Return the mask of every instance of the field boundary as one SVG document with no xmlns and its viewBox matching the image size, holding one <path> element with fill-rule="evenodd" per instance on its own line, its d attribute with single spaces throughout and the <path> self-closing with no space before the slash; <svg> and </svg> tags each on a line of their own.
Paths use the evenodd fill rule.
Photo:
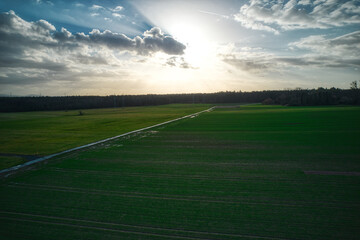
<svg viewBox="0 0 360 240">
<path fill-rule="evenodd" d="M 211 108 L 195 113 L 178 118 L 160 123 L 147 127 L 135 130 L 115 136 L 84 145 L 66 150 L 56 153 L 35 159 L 22 164 L 11 167 L 6 169 L 0 170 L 0 177 L 5 177 L 5 178 L 12 174 L 21 169 L 32 165 L 52 158 L 63 154 L 79 150 L 93 146 L 102 143 L 122 137 L 132 134 L 164 125 L 177 121 L 187 118 L 191 118 L 205 112 L 209 112 L 216 108 L 216 106 L 211 107 Z"/>
</svg>

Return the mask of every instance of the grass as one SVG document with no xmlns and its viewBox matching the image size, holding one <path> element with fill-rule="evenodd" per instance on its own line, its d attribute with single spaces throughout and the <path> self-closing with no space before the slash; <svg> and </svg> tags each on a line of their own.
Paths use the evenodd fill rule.
<svg viewBox="0 0 360 240">
<path fill-rule="evenodd" d="M 0 169 L 3 169 L 11 167 L 15 165 L 17 165 L 21 164 L 25 162 L 24 158 L 17 156 L 0 156 Z"/>
<path fill-rule="evenodd" d="M 6 239 L 259 239 L 355 239 L 360 235 L 359 225 L 360 201 L 360 177 L 341 175 L 306 175 L 304 171 L 316 171 L 360 172 L 360 125 L 360 107 L 288 107 L 255 105 L 231 109 L 220 109 L 135 135 L 130 138 L 120 139 L 58 158 L 37 169 L 3 181 L 0 187 L 1 196 L 0 203 L 0 234 Z"/>
<path fill-rule="evenodd" d="M 161 106 L 118 108 L 116 109 L 101 109 L 81 110 L 83 115 L 79 115 L 79 111 L 24 112 L 18 113 L 0 113 L 0 153 L 44 156 L 103 139 L 148 126 L 207 109 L 210 105 L 192 104 L 174 104 Z M 0 160 L 0 169 L 18 164 L 18 158 L 10 157 L 2 157 Z M 10 163 L 13 159 L 13 164 Z"/>
</svg>

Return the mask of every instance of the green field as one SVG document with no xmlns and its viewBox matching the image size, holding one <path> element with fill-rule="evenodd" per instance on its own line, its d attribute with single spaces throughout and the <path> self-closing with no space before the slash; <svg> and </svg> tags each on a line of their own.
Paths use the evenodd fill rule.
<svg viewBox="0 0 360 240">
<path fill-rule="evenodd" d="M 10 167 L 26 161 L 24 158 L 13 156 L 1 156 L 1 154 L 17 154 L 43 156 L 69 149 L 138 129 L 207 109 L 211 105 L 191 104 L 174 104 L 161 106 L 118 108 L 114 109 L 101 109 L 81 110 L 82 114 L 81 116 L 78 110 L 72 111 L 31 112 L 13 113 L 0 113 L 0 169 Z"/>
<path fill-rule="evenodd" d="M 59 157 L 38 168 L 3 180 L 0 186 L 0 236 L 5 239 L 226 239 L 358 239 L 360 235 L 360 168 L 360 107 L 291 107 L 255 105 L 236 108 L 219 109 L 144 132 Z M 331 171 L 329 175 L 315 174 L 305 174 L 305 171 Z"/>
</svg>

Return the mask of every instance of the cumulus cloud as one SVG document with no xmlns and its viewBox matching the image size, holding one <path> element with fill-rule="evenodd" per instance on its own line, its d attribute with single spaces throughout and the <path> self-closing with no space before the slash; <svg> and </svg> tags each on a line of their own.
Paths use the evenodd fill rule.
<svg viewBox="0 0 360 240">
<path fill-rule="evenodd" d="M 341 1 L 327 0 L 315 1 L 303 0 L 299 1 L 295 0 L 287 0 L 289 1 L 277 0 L 272 1 L 264 0 L 250 0 L 249 4 L 244 4 L 238 13 L 234 15 L 234 19 L 239 22 L 245 27 L 251 29 L 268 31 L 277 34 L 282 30 L 304 29 L 315 28 L 320 28 L 324 29 L 336 26 L 342 26 L 350 24 L 360 24 L 360 2 L 355 0 L 347 0 Z"/>
<path fill-rule="evenodd" d="M 179 42 L 173 38 L 174 37 L 164 35 L 160 28 L 156 27 L 153 28 L 144 32 L 144 37 L 143 38 L 137 37 L 135 38 L 136 46 L 136 47 L 140 53 L 146 54 L 149 52 L 154 52 L 161 51 L 168 54 L 173 55 L 181 55 L 183 54 L 186 47 L 185 45 Z"/>
<path fill-rule="evenodd" d="M 54 37 L 60 44 L 68 42 L 71 43 L 78 43 L 92 45 L 98 45 L 105 46 L 111 49 L 134 51 L 141 55 L 148 55 L 152 53 L 159 52 L 163 52 L 167 54 L 174 55 L 179 55 L 183 54 L 186 47 L 185 45 L 179 42 L 172 37 L 164 34 L 159 27 L 153 27 L 153 28 L 144 32 L 143 37 L 137 35 L 135 38 L 131 38 L 123 34 L 118 33 L 114 33 L 109 30 L 101 31 L 97 29 L 93 29 L 88 35 L 81 33 L 72 34 L 63 27 L 60 32 L 54 33 Z"/>
<path fill-rule="evenodd" d="M 5 48 L 13 46 L 16 42 L 18 48 L 23 49 L 27 48 L 47 47 L 53 49 L 86 45 L 91 47 L 102 46 L 108 47 L 109 49 L 121 51 L 131 51 L 141 55 L 147 55 L 160 51 L 172 55 L 180 55 L 184 53 L 185 45 L 179 42 L 172 37 L 163 33 L 160 28 L 155 27 L 149 30 L 144 32 L 143 36 L 138 36 L 131 38 L 123 34 L 112 32 L 108 30 L 102 31 L 94 28 L 89 34 L 81 33 L 77 33 L 73 34 L 63 27 L 59 32 L 51 23 L 44 20 L 40 20 L 35 22 L 28 22 L 22 19 L 12 11 L 0 13 L 0 28 L 1 46 Z"/>
<path fill-rule="evenodd" d="M 48 37 L 50 33 L 50 31 L 55 31 L 56 29 L 54 26 L 45 20 L 41 20 L 34 22 L 28 22 L 22 19 L 16 15 L 14 11 L 11 10 L 11 11 L 3 13 L 0 14 L 0 31 L 3 33 L 16 34 L 23 35 L 27 35 L 30 37 L 41 37 L 38 35 L 42 35 L 41 38 Z"/>
<path fill-rule="evenodd" d="M 65 28 L 57 29 L 50 23 L 44 20 L 34 21 L 32 22 L 23 20 L 12 11 L 0 13 L 0 84 L 10 84 L 13 78 L 13 84 L 17 84 L 31 82 L 37 83 L 43 81 L 53 81 L 64 78 L 73 79 L 79 79 L 84 72 L 93 72 L 92 65 L 94 69 L 99 69 L 98 65 L 112 73 L 112 76 L 116 76 L 124 61 L 129 61 L 125 64 L 131 64 L 131 56 L 139 56 L 148 57 L 155 53 L 160 52 L 170 55 L 182 55 L 186 46 L 179 42 L 156 27 L 144 32 L 144 34 L 132 38 L 120 33 L 112 32 L 108 30 L 102 31 L 95 29 L 88 33 L 72 33 Z M 105 75 L 101 75 L 93 74 L 93 76 L 105 77 Z M 112 72 L 109 70 L 113 68 L 117 69 Z"/>
<path fill-rule="evenodd" d="M 0 14 L 0 47 L 1 53 L 0 58 L 14 57 L 18 57 L 22 59 L 27 56 L 30 51 L 35 49 L 44 48 L 51 48 L 57 45 L 56 41 L 51 34 L 56 30 L 54 26 L 48 22 L 44 20 L 40 20 L 35 22 L 29 22 L 25 21 L 16 15 L 13 11 L 8 11 L 10 12 Z"/>
</svg>

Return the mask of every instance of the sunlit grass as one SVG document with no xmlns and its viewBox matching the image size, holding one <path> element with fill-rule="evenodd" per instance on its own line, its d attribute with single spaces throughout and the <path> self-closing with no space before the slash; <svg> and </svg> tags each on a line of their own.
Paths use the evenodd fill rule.
<svg viewBox="0 0 360 240">
<path fill-rule="evenodd" d="M 46 155 L 89 143 L 159 123 L 203 110 L 209 108 L 210 105 L 192 104 L 174 104 L 170 105 L 143 107 L 136 107 L 109 109 L 93 109 L 77 111 L 26 112 L 16 113 L 0 113 L 0 153 L 24 154 L 29 155 Z"/>
</svg>

